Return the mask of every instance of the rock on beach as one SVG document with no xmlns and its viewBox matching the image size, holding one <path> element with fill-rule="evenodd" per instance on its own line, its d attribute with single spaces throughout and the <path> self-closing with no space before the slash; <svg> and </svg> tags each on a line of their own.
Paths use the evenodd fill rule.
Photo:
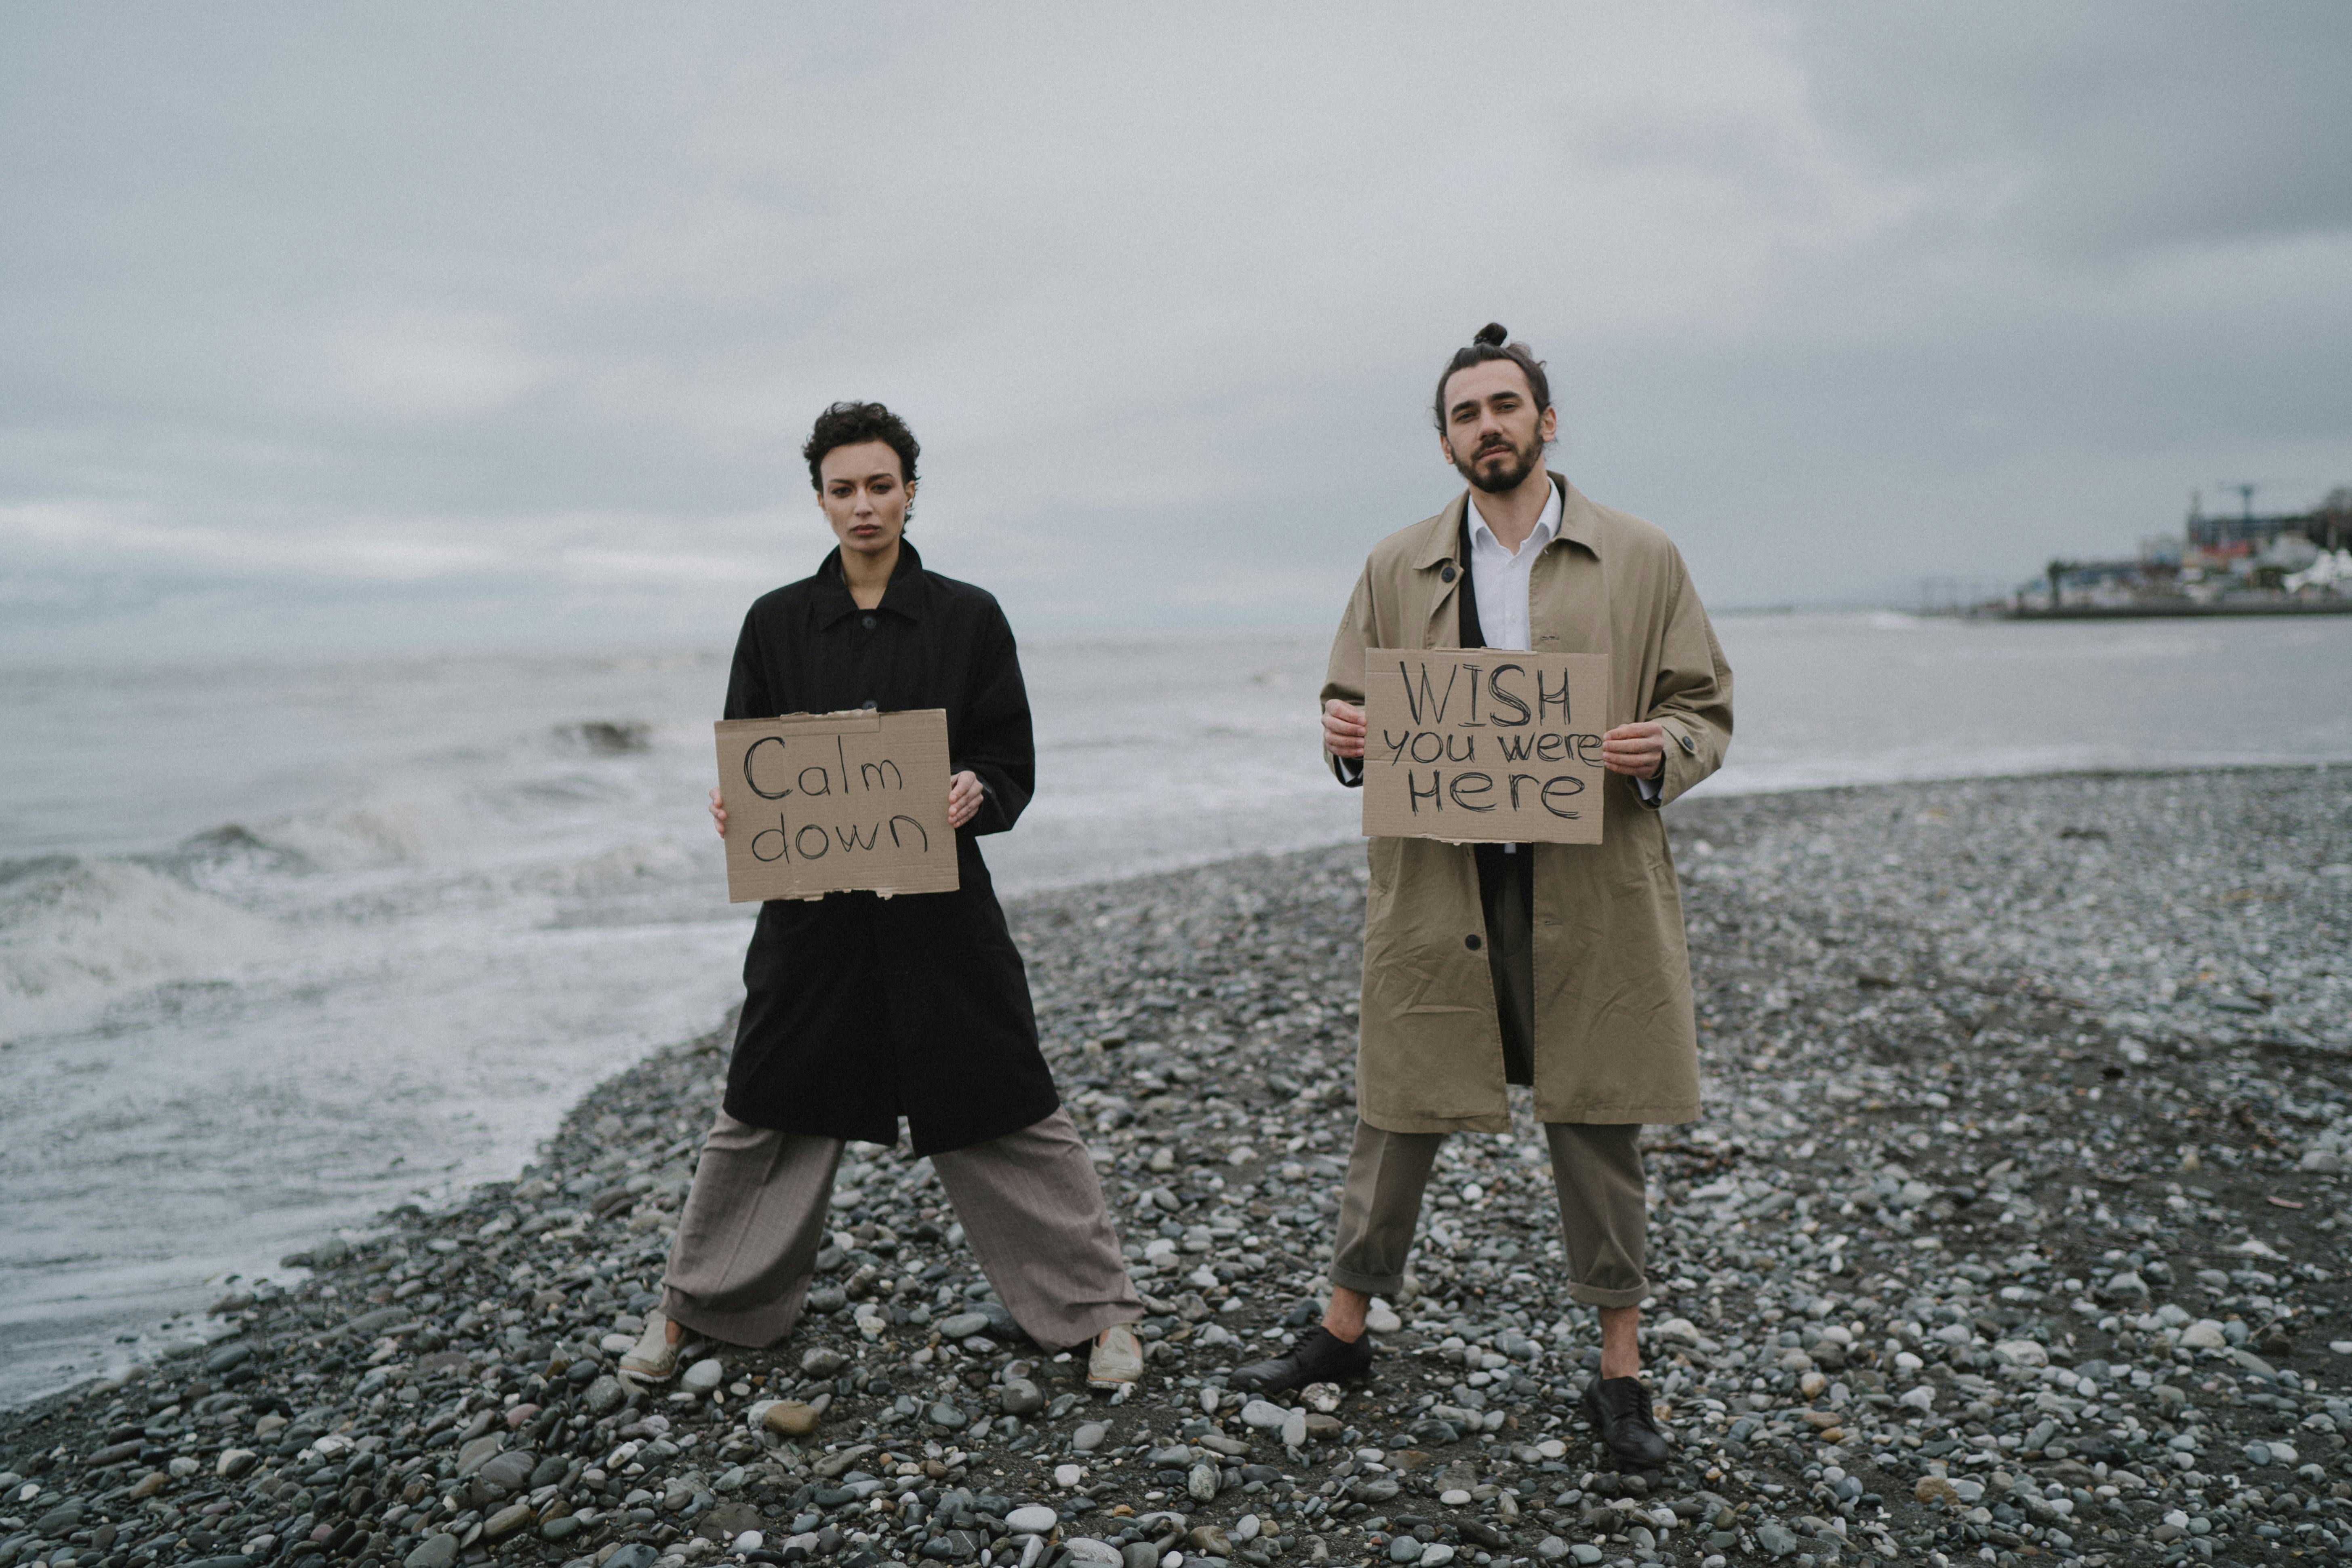
<svg viewBox="0 0 2352 1568">
<path fill-rule="evenodd" d="M 1674 1454 L 1658 1471 L 1625 1472 L 1596 1447 L 1577 1400 L 1599 1357 L 1593 1320 L 1568 1297 L 1543 1142 L 1520 1098 L 1513 1133 L 1447 1143 L 1403 1288 L 1373 1310 L 1382 1352 L 1371 1379 L 1263 1400 L 1231 1388 L 1233 1369 L 1291 1343 L 1318 1319 L 1338 1183 L 1349 1147 L 1364 863 L 1358 847 L 1248 859 L 1013 902 L 1048 1057 L 1092 1152 L 1144 1306 L 1145 1382 L 1118 1397 L 1086 1386 L 1086 1350 L 1028 1342 L 978 1270 L 929 1162 L 864 1144 L 847 1150 L 807 1312 L 791 1339 L 763 1350 L 689 1343 L 669 1384 L 621 1376 L 616 1359 L 660 1302 L 660 1266 L 722 1084 L 726 1031 L 653 1055 L 591 1093 L 517 1179 L 315 1246 L 299 1287 L 242 1281 L 208 1318 L 171 1326 L 184 1353 L 15 1411 L 0 1427 L 0 1568 L 62 1559 L 122 1568 L 246 1559 L 448 1568 L 460 1562 L 687 1568 L 741 1552 L 826 1564 L 1118 1565 L 1782 1561 L 2254 1562 L 2352 1551 L 2347 1168 L 2352 1132 L 2352 774 L 2254 771 L 1947 784 L 1681 802 L 1667 814 L 1691 940 L 1707 1114 L 1644 1138 L 1654 1196 L 1645 1361 Z"/>
</svg>

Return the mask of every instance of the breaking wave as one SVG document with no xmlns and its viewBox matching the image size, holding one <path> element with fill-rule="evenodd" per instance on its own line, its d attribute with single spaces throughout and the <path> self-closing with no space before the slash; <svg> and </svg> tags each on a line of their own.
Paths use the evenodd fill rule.
<svg viewBox="0 0 2352 1568">
<path fill-rule="evenodd" d="M 57 855 L 0 863 L 0 1040 L 12 1040 L 89 1023 L 120 998 L 168 983 L 236 979 L 268 957 L 278 933 L 277 923 L 147 865 L 127 859 Z"/>
</svg>

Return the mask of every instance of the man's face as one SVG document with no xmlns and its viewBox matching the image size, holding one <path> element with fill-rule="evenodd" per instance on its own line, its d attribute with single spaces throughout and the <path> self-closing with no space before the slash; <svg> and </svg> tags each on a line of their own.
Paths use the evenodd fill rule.
<svg viewBox="0 0 2352 1568">
<path fill-rule="evenodd" d="M 834 447 L 820 458 L 821 506 L 844 551 L 879 555 L 894 549 L 902 534 L 912 489 L 903 483 L 898 456 L 887 443 L 877 440 Z"/>
<path fill-rule="evenodd" d="M 1445 456 L 1473 486 L 1496 495 L 1512 489 L 1542 470 L 1544 447 L 1556 433 L 1557 415 L 1551 408 L 1537 409 L 1524 371 L 1511 360 L 1494 360 L 1468 366 L 1448 377 L 1445 392 L 1445 430 L 1441 442 Z"/>
</svg>

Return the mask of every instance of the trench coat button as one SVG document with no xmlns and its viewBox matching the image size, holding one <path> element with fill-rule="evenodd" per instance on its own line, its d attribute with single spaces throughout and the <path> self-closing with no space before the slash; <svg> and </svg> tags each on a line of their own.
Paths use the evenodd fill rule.
<svg viewBox="0 0 2352 1568">
<path fill-rule="evenodd" d="M 1440 575 L 1443 583 L 1450 584 L 1454 581 L 1456 574 L 1456 569 L 1453 563 L 1449 563 L 1442 567 Z"/>
<path fill-rule="evenodd" d="M 877 626 L 877 617 L 869 613 L 862 617 L 862 625 L 865 629 L 872 630 Z"/>
<path fill-rule="evenodd" d="M 1481 937 L 1475 934 L 1472 934 L 1465 937 L 1465 947 L 1472 951 L 1478 951 L 1483 945 Z"/>
</svg>

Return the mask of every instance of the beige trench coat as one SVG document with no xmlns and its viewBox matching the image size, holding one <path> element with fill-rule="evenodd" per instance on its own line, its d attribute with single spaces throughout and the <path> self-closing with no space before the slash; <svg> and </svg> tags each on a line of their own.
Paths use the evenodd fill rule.
<svg viewBox="0 0 2352 1568">
<path fill-rule="evenodd" d="M 1537 845 L 1534 878 L 1535 1111 L 1541 1121 L 1674 1124 L 1700 1113 L 1694 1009 L 1678 887 L 1662 821 L 1630 778 L 1609 775 L 1601 846 Z M 1473 848 L 1426 838 L 1371 838 L 1358 1071 L 1358 1111 L 1372 1126 L 1397 1132 L 1507 1131 L 1505 1068 L 1487 954 L 1466 941 L 1485 931 Z M 1668 737 L 1660 804 L 1671 802 L 1719 767 L 1731 733 L 1731 674 L 1677 551 L 1661 530 L 1632 515 L 1594 504 L 1555 474 L 1564 502 L 1559 531 L 1532 564 L 1529 595 L 1534 651 L 1610 655 L 1609 725 L 1653 720 Z M 1459 647 L 1457 549 L 1467 491 L 1436 515 L 1381 541 L 1370 555 L 1334 641 L 1322 697 L 1362 702 L 1365 649 Z"/>
</svg>

